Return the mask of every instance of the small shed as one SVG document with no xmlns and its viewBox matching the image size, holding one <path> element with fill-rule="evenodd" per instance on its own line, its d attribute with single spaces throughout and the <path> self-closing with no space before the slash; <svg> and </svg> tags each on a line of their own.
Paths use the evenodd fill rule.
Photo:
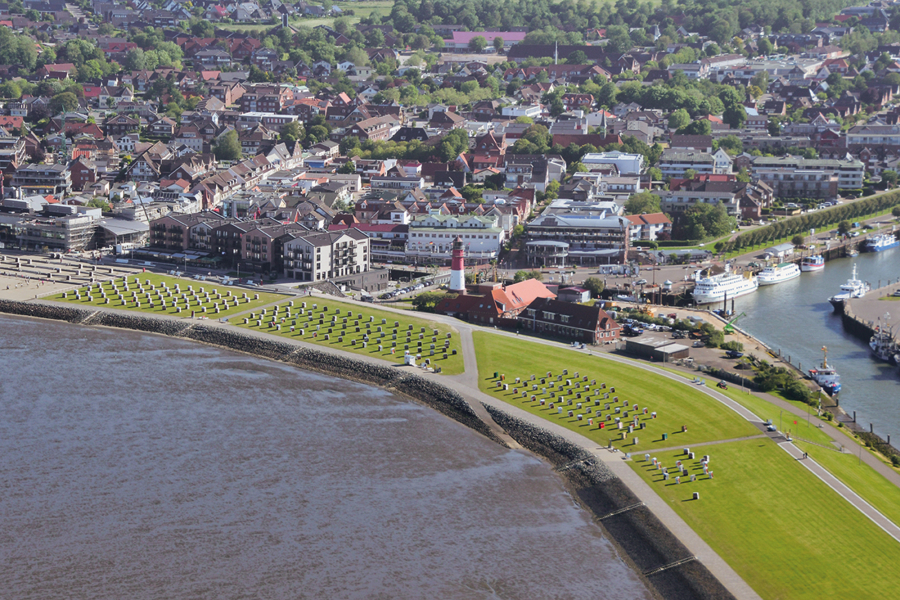
<svg viewBox="0 0 900 600">
<path fill-rule="evenodd" d="M 590 301 L 591 297 L 590 291 L 581 287 L 570 287 L 558 290 L 557 295 L 557 299 L 565 302 L 578 303 L 584 303 Z"/>
<path fill-rule="evenodd" d="M 774 257 L 780 259 L 793 254 L 795 246 L 790 243 L 783 243 L 766 249 L 765 252 L 772 255 Z"/>
<path fill-rule="evenodd" d="M 631 338 L 626 340 L 626 346 L 625 351 L 641 357 L 663 362 L 671 362 L 678 359 L 688 358 L 690 354 L 690 347 L 675 343 L 671 339 L 655 336 L 642 336 L 639 338 Z"/>
</svg>

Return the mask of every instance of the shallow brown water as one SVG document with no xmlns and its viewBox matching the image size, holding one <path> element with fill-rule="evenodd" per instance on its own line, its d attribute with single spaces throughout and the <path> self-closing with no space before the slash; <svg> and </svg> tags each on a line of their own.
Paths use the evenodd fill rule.
<svg viewBox="0 0 900 600">
<path fill-rule="evenodd" d="M 577 507 L 549 466 L 527 453 L 506 450 L 431 410 L 372 387 L 305 372 L 288 366 L 165 337 L 0 316 L 0 349 L 3 359 L 0 407 L 0 597 L 20 599 L 87 598 L 429 598 L 649 598 L 649 594 L 583 510 Z"/>
</svg>

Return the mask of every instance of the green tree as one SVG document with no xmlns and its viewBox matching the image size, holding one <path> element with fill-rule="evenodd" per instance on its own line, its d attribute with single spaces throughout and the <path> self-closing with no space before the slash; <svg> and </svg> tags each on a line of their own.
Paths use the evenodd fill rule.
<svg viewBox="0 0 900 600">
<path fill-rule="evenodd" d="M 892 188 L 897 184 L 898 178 L 898 173 L 893 170 L 883 170 L 881 176 L 883 181 L 884 181 L 888 188 Z"/>
<path fill-rule="evenodd" d="M 760 89 L 762 92 L 766 92 L 769 82 L 768 70 L 761 70 L 755 75 L 751 79 L 750 84 Z"/>
<path fill-rule="evenodd" d="M 900 218 L 900 206 L 895 206 L 892 210 L 892 215 L 896 218 Z"/>
<path fill-rule="evenodd" d="M 515 273 L 514 278 L 514 282 L 517 283 L 527 280 L 532 279 L 539 281 L 543 281 L 543 275 L 540 271 L 534 270 L 530 271 L 520 270 Z"/>
<path fill-rule="evenodd" d="M 504 41 L 502 37 L 496 36 L 493 41 L 493 46 L 495 50 L 498 54 L 503 52 L 504 46 Z"/>
<path fill-rule="evenodd" d="M 79 105 L 78 99 L 73 92 L 63 92 L 53 96 L 49 103 L 49 109 L 52 115 L 57 115 L 66 112 L 74 111 Z"/>
<path fill-rule="evenodd" d="M 461 154 L 468 151 L 468 132 L 464 129 L 454 129 L 443 138 L 438 146 L 439 155 L 442 161 L 447 162 L 454 160 Z"/>
<path fill-rule="evenodd" d="M 758 49 L 762 55 L 766 56 L 774 52 L 774 46 L 771 41 L 766 38 L 761 38 L 758 43 Z"/>
<path fill-rule="evenodd" d="M 442 300 L 446 298 L 454 298 L 458 296 L 455 294 L 449 294 L 442 292 L 425 292 L 413 298 L 412 303 L 416 310 L 424 312 L 433 312 L 436 305 Z"/>
<path fill-rule="evenodd" d="M 706 203 L 699 203 L 686 211 L 684 222 L 684 232 L 688 239 L 703 239 L 709 236 L 716 237 L 726 234 L 736 226 L 735 218 L 728 216 L 725 205 L 721 202 L 714 206 Z"/>
<path fill-rule="evenodd" d="M 7 81 L 0 85 L 0 98 L 17 99 L 22 96 L 22 90 L 16 81 Z"/>
<path fill-rule="evenodd" d="M 685 109 L 681 108 L 673 112 L 668 119 L 668 128 L 674 130 L 678 130 L 687 126 L 692 122 L 689 114 Z"/>
<path fill-rule="evenodd" d="M 472 52 L 477 53 L 481 53 L 487 45 L 487 42 L 484 36 L 479 35 L 473 37 L 468 44 L 468 49 Z"/>
<path fill-rule="evenodd" d="M 306 144 L 310 145 L 318 143 L 327 139 L 329 135 L 328 129 L 322 125 L 314 125 L 308 129 L 305 141 Z"/>
<path fill-rule="evenodd" d="M 589 61 L 585 53 L 581 50 L 575 50 L 569 54 L 566 60 L 568 64 L 580 65 L 585 64 Z"/>
<path fill-rule="evenodd" d="M 102 198 L 95 197 L 84 206 L 95 208 L 100 208 L 104 212 L 111 212 L 112 208 L 108 201 Z"/>
<path fill-rule="evenodd" d="M 696 135 L 710 135 L 712 130 L 711 123 L 708 119 L 701 119 L 692 122 L 678 131 L 679 134 Z"/>
<path fill-rule="evenodd" d="M 602 280 L 596 277 L 589 277 L 583 282 L 582 287 L 586 289 L 591 292 L 591 298 L 599 298 L 604 289 L 604 284 Z"/>
<path fill-rule="evenodd" d="M 291 121 L 282 127 L 279 136 L 280 140 L 288 144 L 300 141 L 304 138 L 304 133 L 302 124 L 297 121 Z"/>
<path fill-rule="evenodd" d="M 795 246 L 800 246 L 804 244 L 805 239 L 803 235 L 798 234 L 794 236 L 793 236 L 791 240 L 791 243 Z"/>
<path fill-rule="evenodd" d="M 232 130 L 220 137 L 218 141 L 215 145 L 215 155 L 218 160 L 237 160 L 241 158 L 242 154 L 241 146 L 237 132 Z"/>
<path fill-rule="evenodd" d="M 850 221 L 846 220 L 841 220 L 838 225 L 838 230 L 839 234 L 844 235 L 850 232 L 852 228 Z"/>
<path fill-rule="evenodd" d="M 624 208 L 628 214 L 637 215 L 647 213 L 647 214 L 660 212 L 661 208 L 660 197 L 648 191 L 644 191 L 630 197 L 625 203 Z"/>
<path fill-rule="evenodd" d="M 723 149 L 732 156 L 742 153 L 743 149 L 742 141 L 736 135 L 729 135 L 718 140 L 718 147 Z"/>
</svg>

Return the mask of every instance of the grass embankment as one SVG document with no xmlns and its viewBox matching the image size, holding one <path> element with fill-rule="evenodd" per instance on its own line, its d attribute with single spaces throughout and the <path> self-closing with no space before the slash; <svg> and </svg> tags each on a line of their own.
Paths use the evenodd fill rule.
<svg viewBox="0 0 900 600">
<path fill-rule="evenodd" d="M 180 278 L 148 273 L 143 273 L 100 283 L 100 288 L 106 295 L 106 299 L 100 294 L 96 284 L 79 288 L 80 299 L 76 298 L 76 291 L 71 291 L 50 296 L 49 300 L 68 302 L 84 307 L 125 310 L 178 317 L 203 316 L 211 318 L 221 318 L 285 299 L 284 295 L 278 294 L 249 292 L 245 289 L 216 283 Z M 175 293 L 176 285 L 180 286 L 180 291 Z M 217 304 L 220 312 L 214 312 Z M 124 285 L 127 278 L 128 290 Z M 153 305 L 149 305 L 152 297 Z"/>
<path fill-rule="evenodd" d="M 867 464 L 860 464 L 856 453 L 861 449 L 857 445 L 846 447 L 842 454 L 823 428 L 835 427 L 832 423 L 818 419 L 814 408 L 802 403 L 790 401 L 792 405 L 809 415 L 809 419 L 789 413 L 783 415 L 782 427 L 794 437 L 795 444 L 855 492 L 896 524 L 900 525 L 900 489 Z M 768 401 L 730 386 L 727 390 L 718 390 L 750 410 L 763 419 L 772 419 L 777 425 L 782 409 Z M 685 373 L 667 369 L 674 373 L 687 377 Z M 885 463 L 889 462 L 879 456 Z M 871 451 L 866 447 L 865 452 Z M 861 445 L 856 439 L 856 444 Z"/>
<path fill-rule="evenodd" d="M 674 462 L 685 458 L 679 450 L 657 452 L 640 445 L 630 464 L 716 552 L 720 554 L 763 598 L 795 598 L 806 599 L 892 596 L 896 579 L 885 566 L 900 558 L 899 544 L 768 439 L 749 439 L 697 448 L 694 461 L 685 461 L 690 473 L 698 476 L 695 482 L 675 483 Z M 665 405 L 673 423 L 710 417 L 706 429 L 688 425 L 709 440 L 736 438 L 734 429 L 751 428 L 745 434 L 757 431 L 735 414 L 720 405 L 712 412 L 706 403 L 714 400 L 688 387 L 686 397 L 678 393 L 681 387 L 637 368 L 575 353 L 476 331 L 475 342 L 479 358 L 479 381 L 484 391 L 584 434 L 576 422 L 528 407 L 532 405 L 497 390 L 492 371 L 504 369 L 511 387 L 517 373 L 538 368 L 554 371 L 562 365 L 613 383 L 622 395 L 639 394 L 652 410 Z M 864 464 L 847 485 L 871 486 L 870 502 L 876 507 L 891 502 L 900 507 L 900 491 Z M 761 398 L 730 387 L 723 392 L 763 418 L 777 419 L 781 409 Z M 826 468 L 842 478 L 849 456 L 808 445 Z M 790 422 L 797 419 L 796 434 L 827 444 L 830 439 L 817 427 L 808 428 L 792 413 Z M 671 469 L 669 481 L 662 481 L 662 472 L 643 462 L 645 451 Z M 709 453 L 714 479 L 707 478 L 698 460 Z M 674 435 L 666 446 L 681 445 L 680 434 Z M 701 500 L 691 501 L 693 491 L 701 492 Z M 593 433 L 587 436 L 605 443 Z M 719 420 L 717 411 L 726 411 Z M 899 509 L 884 513 L 893 516 Z"/>
<path fill-rule="evenodd" d="M 699 442 L 746 437 L 759 434 L 759 430 L 734 412 L 707 395 L 687 385 L 679 385 L 664 377 L 633 366 L 616 363 L 598 357 L 551 347 L 521 339 L 475 331 L 473 337 L 478 358 L 479 386 L 482 391 L 581 434 L 604 446 L 609 442 L 627 452 L 640 452 L 657 448 L 688 446 Z M 623 441 L 622 433 L 636 415 L 646 429 L 637 429 Z M 508 390 L 499 389 L 493 372 L 504 375 Z M 566 379 L 576 383 L 576 371 L 581 388 L 565 387 Z M 625 423 L 621 432 L 615 425 L 616 416 Z M 552 374 L 546 385 L 540 382 L 549 370 Z M 584 385 L 590 385 L 591 380 L 596 380 L 597 385 L 585 392 Z M 602 382 L 608 387 L 595 396 L 595 392 Z M 561 403 L 554 402 L 553 410 L 549 405 L 561 396 L 566 399 Z M 526 385 L 515 384 L 516 377 L 520 377 Z M 539 388 L 532 392 L 531 385 L 536 384 Z M 602 416 L 599 420 L 595 413 L 600 410 Z M 557 393 L 554 399 L 549 395 L 551 391 Z M 652 411 L 657 413 L 656 420 L 651 417 Z M 635 403 L 639 408 L 636 414 L 633 408 Z M 599 428 L 599 422 L 604 422 L 604 429 Z M 687 432 L 682 432 L 682 425 L 687 426 Z M 524 391 L 528 394 L 524 399 L 520 394 Z M 588 382 L 579 381 L 587 375 Z M 579 391 L 584 398 L 576 398 Z M 595 419 L 592 426 L 587 419 Z M 609 391 L 609 400 L 603 397 Z M 576 408 L 580 401 L 583 409 Z M 562 375 L 561 383 L 555 380 Z"/>
<path fill-rule="evenodd" d="M 801 402 L 787 400 L 791 405 L 807 414 L 810 418 L 798 416 L 792 413 L 783 413 L 783 409 L 765 399 L 744 390 L 729 382 L 727 390 L 715 387 L 715 391 L 727 396 L 752 412 L 763 421 L 771 419 L 776 426 L 782 427 L 787 432 L 813 442 L 825 445 L 831 445 L 832 439 L 820 429 L 818 425 L 825 427 L 833 426 L 816 417 L 814 408 Z M 658 365 L 653 365 L 689 380 L 696 376 L 702 376 L 702 373 L 691 374 Z M 707 383 L 715 386 L 714 380 L 708 378 Z M 779 424 L 779 415 L 783 418 Z"/>
<path fill-rule="evenodd" d="M 857 455 L 860 449 L 852 447 L 845 453 L 831 451 L 799 441 L 795 444 L 861 497 L 896 524 L 900 525 L 900 489 L 886 478 L 866 464 L 862 463 Z"/>
<path fill-rule="evenodd" d="M 401 363 L 406 349 L 414 354 L 420 353 L 423 359 L 430 359 L 434 367 L 441 367 L 443 375 L 463 373 L 464 365 L 458 332 L 448 325 L 432 322 L 419 318 L 341 302 L 333 299 L 293 300 L 293 308 L 286 302 L 231 319 L 231 323 L 238 326 L 333 348 Z M 449 339 L 447 358 L 443 358 L 445 343 Z M 363 339 L 368 334 L 368 342 Z M 434 355 L 430 354 L 434 345 Z"/>
<path fill-rule="evenodd" d="M 698 474 L 698 481 L 674 484 L 675 461 L 685 458 L 676 451 L 651 455 L 670 469 L 670 480 L 663 481 L 662 473 L 641 457 L 630 464 L 677 513 L 764 598 L 778 599 L 867 598 L 893 597 L 896 593 L 896 577 L 888 566 L 900 559 L 900 545 L 850 504 L 836 497 L 832 490 L 769 440 L 749 440 L 710 446 L 702 451 L 709 456 L 714 479 L 708 479 L 699 465 L 700 453 L 686 463 L 690 473 Z M 699 501 L 690 500 L 694 491 L 701 493 Z"/>
</svg>

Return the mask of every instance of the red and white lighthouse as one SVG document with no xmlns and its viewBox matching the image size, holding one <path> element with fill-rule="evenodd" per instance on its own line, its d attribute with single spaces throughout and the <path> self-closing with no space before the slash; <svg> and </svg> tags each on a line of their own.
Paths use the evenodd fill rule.
<svg viewBox="0 0 900 600">
<path fill-rule="evenodd" d="M 451 275 L 449 287 L 449 291 L 462 294 L 466 292 L 465 285 L 464 260 L 465 253 L 463 239 L 459 236 L 452 242 L 452 254 Z"/>
</svg>

